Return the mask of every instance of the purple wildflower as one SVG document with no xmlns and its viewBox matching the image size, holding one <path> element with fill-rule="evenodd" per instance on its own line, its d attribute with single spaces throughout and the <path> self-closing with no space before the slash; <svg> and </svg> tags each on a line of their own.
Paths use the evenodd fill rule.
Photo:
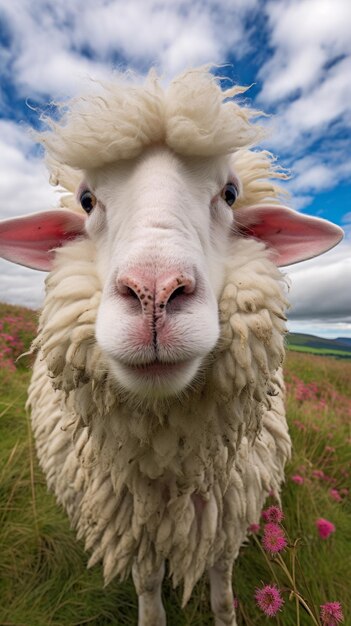
<svg viewBox="0 0 351 626">
<path fill-rule="evenodd" d="M 323 626 L 337 626 L 337 624 L 344 621 L 344 615 L 343 617 L 342 607 L 340 602 L 329 602 L 320 606 L 320 615 L 322 622 Z"/>
<path fill-rule="evenodd" d="M 319 518 L 315 522 L 319 536 L 323 539 L 327 539 L 331 533 L 335 532 L 335 525 L 331 522 L 323 518 Z"/>
<path fill-rule="evenodd" d="M 287 546 L 287 542 L 284 531 L 279 525 L 272 522 L 265 525 L 262 541 L 262 544 L 265 550 L 273 554 L 280 552 Z"/>
<path fill-rule="evenodd" d="M 266 615 L 271 617 L 275 615 L 281 608 L 284 603 L 284 601 L 281 596 L 280 591 L 275 585 L 265 585 L 262 589 L 257 588 L 255 592 L 255 598 L 256 602 L 259 607 Z"/>
</svg>

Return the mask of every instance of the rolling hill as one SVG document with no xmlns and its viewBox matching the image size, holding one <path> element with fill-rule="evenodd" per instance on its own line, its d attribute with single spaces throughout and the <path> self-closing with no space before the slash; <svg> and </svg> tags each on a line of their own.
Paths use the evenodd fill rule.
<svg viewBox="0 0 351 626">
<path fill-rule="evenodd" d="M 351 339 L 342 337 L 335 339 L 330 339 L 319 337 L 314 335 L 299 333 L 294 333 L 292 332 L 287 334 L 287 344 L 288 348 L 295 351 L 308 352 L 320 355 L 333 356 L 340 358 L 351 358 Z"/>
</svg>

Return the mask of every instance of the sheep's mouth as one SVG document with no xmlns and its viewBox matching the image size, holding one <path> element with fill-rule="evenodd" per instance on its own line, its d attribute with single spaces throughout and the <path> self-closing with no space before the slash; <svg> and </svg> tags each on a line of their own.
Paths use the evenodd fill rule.
<svg viewBox="0 0 351 626">
<path fill-rule="evenodd" d="M 155 360 L 147 363 L 137 364 L 129 364 L 128 367 L 131 371 L 140 375 L 153 376 L 161 376 L 168 375 L 176 373 L 189 364 L 189 361 L 181 361 L 171 362 L 163 361 L 156 359 Z"/>
<path fill-rule="evenodd" d="M 181 359 L 171 361 L 167 360 L 153 359 L 146 361 L 128 363 L 115 359 L 111 360 L 112 369 L 117 383 L 134 394 L 145 399 L 165 397 L 178 394 L 188 386 L 194 378 L 201 364 L 201 357 Z"/>
</svg>

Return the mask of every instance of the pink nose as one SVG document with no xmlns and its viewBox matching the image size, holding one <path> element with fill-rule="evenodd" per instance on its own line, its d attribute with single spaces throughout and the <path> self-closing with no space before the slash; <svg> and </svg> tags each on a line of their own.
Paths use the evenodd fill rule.
<svg viewBox="0 0 351 626">
<path fill-rule="evenodd" d="M 170 303 L 180 308 L 190 294 L 193 294 L 195 290 L 195 278 L 187 272 L 168 272 L 158 276 L 146 272 L 134 270 L 126 275 L 121 275 L 117 277 L 117 291 L 134 310 L 137 304 L 141 313 L 158 316 L 170 309 Z"/>
</svg>

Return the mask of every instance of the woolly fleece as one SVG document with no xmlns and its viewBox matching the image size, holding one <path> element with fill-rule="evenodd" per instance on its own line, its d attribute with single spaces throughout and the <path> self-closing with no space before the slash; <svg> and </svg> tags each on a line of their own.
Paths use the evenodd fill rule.
<svg viewBox="0 0 351 626">
<path fill-rule="evenodd" d="M 135 555 L 140 568 L 142 582 L 167 557 L 174 584 L 184 580 L 184 603 L 189 598 L 193 586 L 206 568 L 213 564 L 220 555 L 235 557 L 250 525 L 258 522 L 264 499 L 270 491 L 279 492 L 285 462 L 290 453 L 290 441 L 284 415 L 282 374 L 279 368 L 283 358 L 284 312 L 286 304 L 280 273 L 271 262 L 263 245 L 252 240 L 235 240 L 235 253 L 228 262 L 226 284 L 219 303 L 221 336 L 218 346 L 194 386 L 182 398 L 152 405 L 137 404 L 134 398 L 116 387 L 94 338 L 94 325 L 101 293 L 92 243 L 83 240 L 66 245 L 57 252 L 56 265 L 47 280 L 47 294 L 35 347 L 40 349 L 31 384 L 29 398 L 39 459 L 48 481 L 92 555 L 90 565 L 103 559 L 105 580 L 128 575 Z M 201 498 L 207 502 L 200 517 Z"/>
</svg>

